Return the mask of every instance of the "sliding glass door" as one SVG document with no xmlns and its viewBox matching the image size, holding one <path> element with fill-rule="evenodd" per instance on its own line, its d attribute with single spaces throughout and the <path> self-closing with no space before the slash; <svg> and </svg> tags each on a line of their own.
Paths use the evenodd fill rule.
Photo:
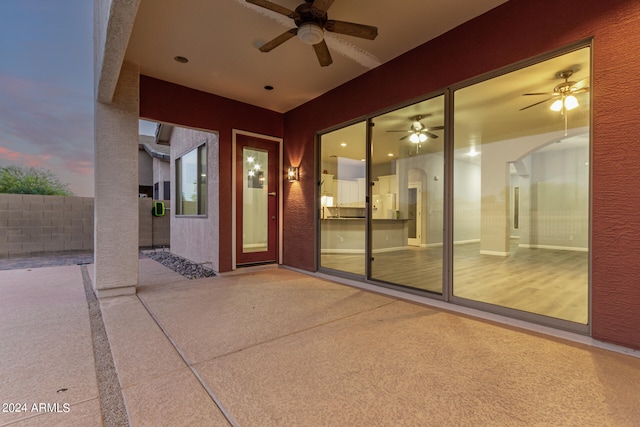
<svg viewBox="0 0 640 427">
<path fill-rule="evenodd" d="M 483 77 L 412 104 L 370 116 L 366 120 L 322 134 L 319 138 L 319 267 L 383 286 L 405 288 L 412 293 L 437 294 L 443 300 L 583 332 L 589 320 L 590 170 L 590 79 L 591 46 L 583 45 L 506 72 L 496 72 L 493 78 Z"/>
<path fill-rule="evenodd" d="M 372 118 L 371 159 L 372 202 L 371 207 L 371 279 L 437 293 L 442 293 L 443 271 L 444 167 L 444 94 L 376 117 Z"/>
<path fill-rule="evenodd" d="M 590 105 L 590 48 L 586 47 L 551 59 L 459 89 L 454 94 L 454 175 L 453 210 L 454 218 L 453 241 L 453 297 L 583 324 L 588 323 L 588 296 Z"/>
<path fill-rule="evenodd" d="M 361 122 L 321 135 L 320 140 L 320 157 L 321 161 L 320 190 L 320 266 L 352 275 L 365 276 L 366 236 L 366 202 L 366 122 Z"/>
</svg>

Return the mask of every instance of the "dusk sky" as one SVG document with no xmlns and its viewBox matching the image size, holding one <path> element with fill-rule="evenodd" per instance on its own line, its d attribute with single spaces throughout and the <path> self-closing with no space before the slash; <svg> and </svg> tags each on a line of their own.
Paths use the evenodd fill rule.
<svg viewBox="0 0 640 427">
<path fill-rule="evenodd" d="M 93 196 L 93 45 L 92 14 L 93 0 L 0 0 L 0 90 L 0 166 L 17 165 L 38 167 L 52 171 L 78 196 Z"/>
</svg>

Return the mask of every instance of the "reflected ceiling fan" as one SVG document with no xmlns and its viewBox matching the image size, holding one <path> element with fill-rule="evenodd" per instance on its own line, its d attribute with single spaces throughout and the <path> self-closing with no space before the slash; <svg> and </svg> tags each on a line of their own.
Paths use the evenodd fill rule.
<svg viewBox="0 0 640 427">
<path fill-rule="evenodd" d="M 279 13 L 293 19 L 297 27 L 289 30 L 260 47 L 260 52 L 268 52 L 272 50 L 297 35 L 300 40 L 307 44 L 312 45 L 321 66 L 328 66 L 333 62 L 324 37 L 324 31 L 333 32 L 371 40 L 375 39 L 378 33 L 376 27 L 353 23 L 328 19 L 327 12 L 334 0 L 306 0 L 293 11 L 287 8 L 266 0 L 246 0 L 247 2 Z"/>
<path fill-rule="evenodd" d="M 567 111 L 571 110 L 579 106 L 579 103 L 575 95 L 581 93 L 587 92 L 590 87 L 581 87 L 578 85 L 589 77 L 583 79 L 577 82 L 567 80 L 574 74 L 574 70 L 570 69 L 556 73 L 556 77 L 563 79 L 566 81 L 555 86 L 553 92 L 527 93 L 523 94 L 523 96 L 549 96 L 549 98 L 543 100 L 519 109 L 522 111 L 527 109 L 552 100 L 554 101 L 550 107 L 551 110 L 559 112 L 563 114 Z"/>
<path fill-rule="evenodd" d="M 410 142 L 417 144 L 422 142 L 426 142 L 428 138 L 435 139 L 439 136 L 432 132 L 444 129 L 444 126 L 439 126 L 427 127 L 420 121 L 425 117 L 419 115 L 411 118 L 410 119 L 412 123 L 409 130 L 390 130 L 386 132 L 402 132 L 410 134 L 405 136 L 399 139 L 402 140 L 409 138 Z"/>
</svg>

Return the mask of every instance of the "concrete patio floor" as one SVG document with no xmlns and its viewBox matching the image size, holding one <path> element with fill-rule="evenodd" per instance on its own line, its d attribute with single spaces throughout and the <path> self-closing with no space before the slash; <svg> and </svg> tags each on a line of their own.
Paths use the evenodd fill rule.
<svg viewBox="0 0 640 427">
<path fill-rule="evenodd" d="M 240 274 L 189 281 L 151 259 L 140 259 L 140 284 L 137 295 L 104 299 L 99 304 L 130 426 L 441 426 L 445 425 L 638 426 L 640 421 L 640 358 L 536 334 L 353 288 L 285 269 L 245 270 Z M 110 425 L 109 414 L 103 414 L 97 370 L 102 369 L 93 354 L 92 333 L 80 265 L 0 271 L 0 400 L 5 403 L 68 403 L 68 412 L 0 412 L 0 426 L 54 425 L 83 426 Z"/>
</svg>

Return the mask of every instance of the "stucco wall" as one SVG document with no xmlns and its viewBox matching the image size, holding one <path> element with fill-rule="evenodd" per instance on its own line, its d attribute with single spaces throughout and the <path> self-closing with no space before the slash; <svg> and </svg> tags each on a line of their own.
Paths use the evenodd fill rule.
<svg viewBox="0 0 640 427">
<path fill-rule="evenodd" d="M 175 176 L 175 159 L 203 143 L 207 146 L 207 185 L 208 191 L 206 216 L 199 217 L 176 216 L 176 198 L 175 179 L 171 180 L 171 210 L 171 229 L 172 253 L 198 263 L 210 262 L 214 271 L 219 271 L 219 197 L 219 168 L 218 137 L 217 133 L 210 133 L 184 128 L 175 127 L 173 131 L 170 142 L 171 148 L 171 176 Z"/>
<path fill-rule="evenodd" d="M 142 147 L 138 152 L 139 167 L 138 172 L 139 177 L 138 181 L 139 185 L 144 186 L 152 186 L 154 182 L 153 179 L 154 172 L 153 168 L 154 160 Z"/>
<path fill-rule="evenodd" d="M 93 251 L 94 199 L 90 197 L 74 197 L 7 194 L 0 194 L 0 258 L 31 256 L 35 254 L 54 253 L 64 251 Z M 153 217 L 151 213 L 153 199 L 139 199 L 139 244 L 141 248 L 155 246 L 169 246 L 169 216 L 161 217 Z"/>
</svg>

